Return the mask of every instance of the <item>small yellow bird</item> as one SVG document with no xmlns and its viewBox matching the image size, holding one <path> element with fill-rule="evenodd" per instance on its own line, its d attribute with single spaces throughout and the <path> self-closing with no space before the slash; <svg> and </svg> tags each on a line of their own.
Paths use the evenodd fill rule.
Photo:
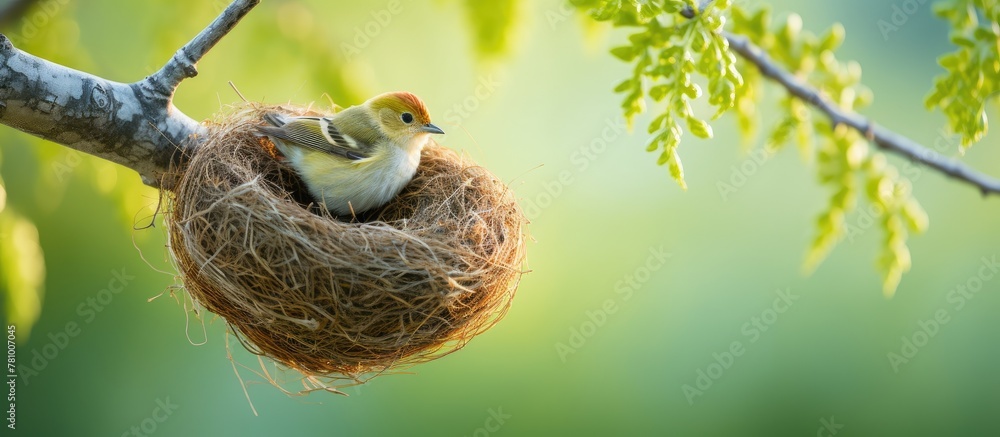
<svg viewBox="0 0 1000 437">
<path fill-rule="evenodd" d="M 314 199 L 326 205 L 327 209 L 338 215 L 357 214 L 383 205 L 395 197 L 412 178 L 418 166 L 422 149 L 430 140 L 430 134 L 444 134 L 442 130 L 430 122 L 430 117 L 424 103 L 416 96 L 407 92 L 392 92 L 375 96 L 361 105 L 349 107 L 329 117 L 292 117 L 273 112 L 266 114 L 263 118 L 273 126 L 259 126 L 260 133 L 270 139 L 302 178 Z"/>
</svg>

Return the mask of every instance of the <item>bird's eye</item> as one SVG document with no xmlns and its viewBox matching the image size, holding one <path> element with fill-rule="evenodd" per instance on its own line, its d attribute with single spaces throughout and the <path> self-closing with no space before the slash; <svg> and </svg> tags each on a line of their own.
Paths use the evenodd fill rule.
<svg viewBox="0 0 1000 437">
<path fill-rule="evenodd" d="M 412 123 L 414 119 L 412 114 L 407 112 L 401 114 L 401 119 L 404 123 L 408 124 Z"/>
</svg>

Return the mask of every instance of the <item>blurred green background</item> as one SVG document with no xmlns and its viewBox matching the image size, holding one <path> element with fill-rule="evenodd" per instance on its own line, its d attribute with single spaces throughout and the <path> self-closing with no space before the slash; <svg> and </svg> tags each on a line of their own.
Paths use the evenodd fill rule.
<svg viewBox="0 0 1000 437">
<path fill-rule="evenodd" d="M 878 227 L 866 230 L 863 213 L 847 219 L 861 234 L 842 243 L 811 277 L 801 274 L 802 258 L 829 193 L 815 182 L 815 170 L 790 147 L 762 165 L 752 165 L 729 117 L 716 121 L 714 141 L 686 138 L 681 150 L 690 189 L 683 193 L 645 149 L 645 132 L 621 133 L 615 85 L 630 68 L 606 53 L 622 41 L 623 34 L 593 28 L 557 0 L 345 2 L 265 0 L 199 64 L 200 75 L 181 84 L 175 104 L 194 119 L 208 119 L 239 99 L 226 82 L 231 81 L 252 101 L 329 104 L 325 94 L 342 105 L 359 103 L 374 93 L 403 89 L 421 95 L 447 134 L 441 143 L 464 152 L 512 184 L 531 219 L 527 274 L 507 318 L 458 353 L 335 395 L 287 396 L 244 368 L 238 367 L 259 416 L 255 417 L 227 355 L 224 321 L 206 315 L 204 335 L 197 319 L 188 323 L 167 253 L 164 226 L 133 231 L 149 222 L 158 195 L 131 172 L 0 126 L 1 173 L 6 190 L 3 290 L 29 287 L 8 272 L 16 264 L 25 278 L 44 275 L 44 302 L 29 339 L 17 346 L 21 377 L 17 386 L 17 432 L 27 435 L 124 435 L 136 430 L 164 435 L 998 435 L 1000 406 L 1000 275 L 988 281 L 982 262 L 1000 256 L 1000 200 L 983 198 L 973 189 L 915 167 L 905 171 L 930 218 L 929 232 L 910 239 L 914 265 L 891 300 L 884 299 L 874 263 L 882 241 Z M 27 52 L 114 80 L 135 81 L 154 71 L 226 4 L 222 1 L 46 1 L 28 13 L 36 28 L 19 19 L 1 29 Z M 886 38 L 877 26 L 905 1 L 787 2 L 771 2 L 778 17 L 795 10 L 813 32 L 842 21 L 849 35 L 838 57 L 860 61 L 876 101 L 866 114 L 924 144 L 940 144 L 956 156 L 958 140 L 940 132 L 944 117 L 924 111 L 922 102 L 938 69 L 934 59 L 950 49 L 946 27 L 924 3 Z M 1000 147 L 993 134 L 961 158 L 982 171 L 1000 176 Z M 743 165 L 753 170 L 736 192 L 723 197 L 718 187 Z M 260 370 L 256 359 L 231 340 L 235 362 Z M 982 290 L 963 298 L 956 287 L 978 284 Z M 781 94 L 771 87 L 761 113 Z M 121 294 L 101 291 L 125 283 Z M 908 360 L 892 365 L 890 352 Z"/>
</svg>

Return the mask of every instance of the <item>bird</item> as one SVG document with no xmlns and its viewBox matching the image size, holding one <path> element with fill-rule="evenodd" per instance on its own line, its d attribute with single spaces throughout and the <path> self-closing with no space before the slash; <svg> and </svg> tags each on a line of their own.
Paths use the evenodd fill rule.
<svg viewBox="0 0 1000 437">
<path fill-rule="evenodd" d="M 444 134 L 443 130 L 432 123 L 427 108 L 421 99 L 409 92 L 398 91 L 378 95 L 361 104 L 344 109 L 330 116 L 291 116 L 273 111 L 266 112 L 262 117 L 268 125 L 258 126 L 258 133 L 271 141 L 302 179 L 311 196 L 337 216 L 353 216 L 386 204 L 398 194 L 414 176 L 418 167 L 422 149 L 432 141 L 431 134 Z"/>
</svg>

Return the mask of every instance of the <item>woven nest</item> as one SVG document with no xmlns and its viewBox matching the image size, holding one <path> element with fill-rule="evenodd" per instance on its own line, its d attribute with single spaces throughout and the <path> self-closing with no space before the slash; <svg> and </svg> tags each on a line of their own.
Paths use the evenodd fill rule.
<svg viewBox="0 0 1000 437">
<path fill-rule="evenodd" d="M 187 292 L 206 309 L 224 318 L 251 352 L 271 358 L 306 375 L 359 375 L 428 360 L 460 348 L 472 337 L 490 328 L 507 311 L 522 272 L 524 216 L 506 185 L 489 172 L 448 149 L 435 145 L 424 149 L 416 176 L 395 200 L 363 217 L 336 218 L 310 202 L 296 173 L 276 159 L 271 142 L 253 135 L 263 113 L 276 110 L 295 115 L 314 114 L 299 108 L 253 106 L 241 109 L 210 125 L 210 136 L 192 157 L 177 186 L 168 218 L 170 248 Z"/>
</svg>

